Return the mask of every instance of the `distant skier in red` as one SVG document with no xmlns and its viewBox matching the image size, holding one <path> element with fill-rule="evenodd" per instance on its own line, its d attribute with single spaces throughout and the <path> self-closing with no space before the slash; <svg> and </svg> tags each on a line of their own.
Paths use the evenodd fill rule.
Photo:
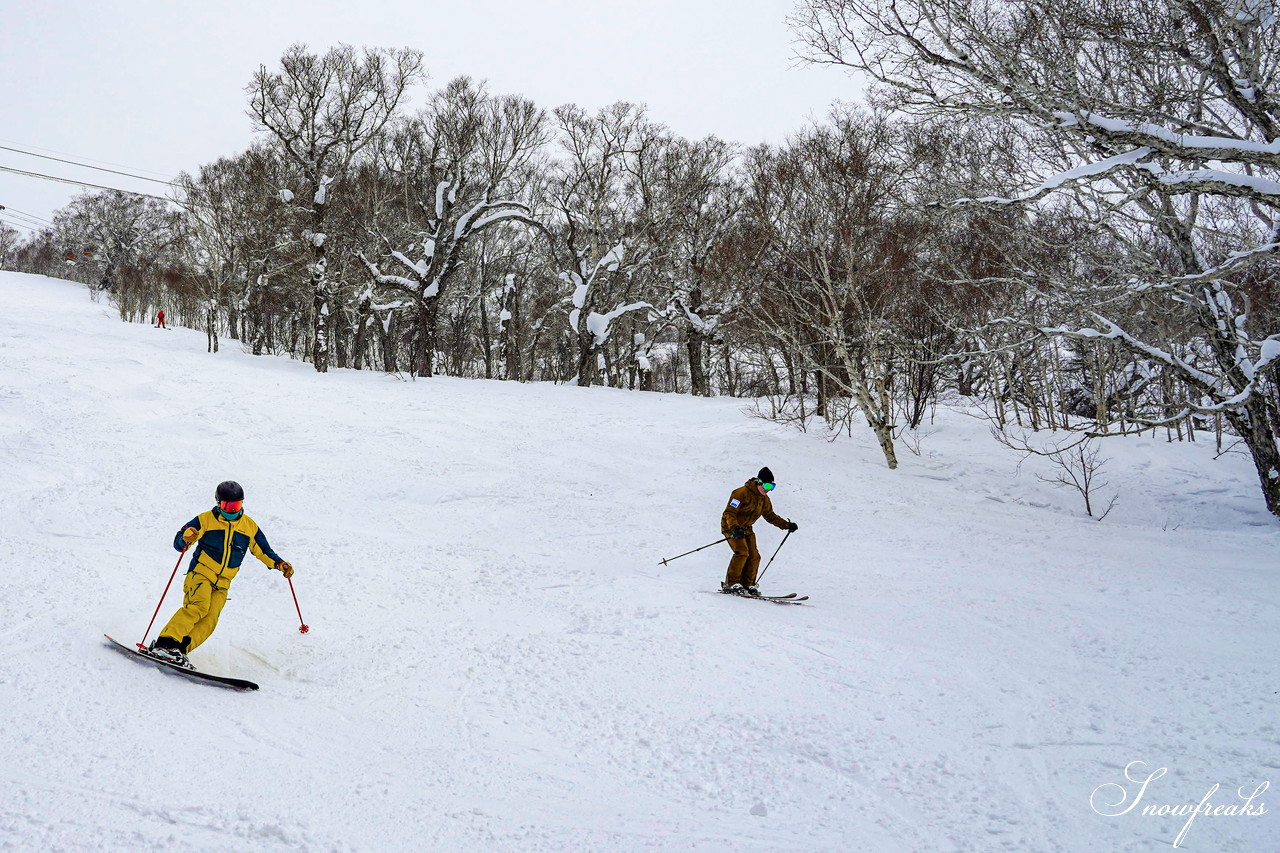
<svg viewBox="0 0 1280 853">
<path fill-rule="evenodd" d="M 167 328 L 165 325 L 165 314 L 162 309 L 158 311 L 157 318 L 157 327 L 162 328 Z"/>
</svg>

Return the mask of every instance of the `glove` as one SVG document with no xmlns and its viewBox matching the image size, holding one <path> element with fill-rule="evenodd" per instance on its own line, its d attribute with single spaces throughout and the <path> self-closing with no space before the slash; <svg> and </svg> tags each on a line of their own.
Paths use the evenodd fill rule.
<svg viewBox="0 0 1280 853">
<path fill-rule="evenodd" d="M 189 545 L 200 537 L 200 532 L 195 528 L 188 527 L 183 530 L 182 535 L 183 542 Z"/>
<path fill-rule="evenodd" d="M 286 579 L 291 578 L 295 571 L 289 562 L 281 560 L 274 566 L 277 570 L 281 571 Z"/>
<path fill-rule="evenodd" d="M 733 539 L 745 539 L 748 535 L 748 529 L 741 527 L 733 527 L 728 538 Z"/>
<path fill-rule="evenodd" d="M 793 521 L 789 521 L 787 529 L 790 532 L 794 532 L 798 530 L 798 525 Z"/>
</svg>

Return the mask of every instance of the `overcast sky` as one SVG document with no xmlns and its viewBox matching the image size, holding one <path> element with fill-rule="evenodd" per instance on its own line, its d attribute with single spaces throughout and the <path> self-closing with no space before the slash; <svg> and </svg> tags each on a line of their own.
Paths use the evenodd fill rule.
<svg viewBox="0 0 1280 853">
<path fill-rule="evenodd" d="M 692 138 L 712 134 L 741 143 L 777 142 L 825 113 L 833 100 L 859 98 L 856 84 L 839 69 L 800 65 L 786 21 L 794 0 L 347 0 L 158 2 L 151 0 L 44 0 L 7 9 L 0 24 L 0 145 L 164 179 L 245 148 L 253 138 L 244 88 L 260 64 L 275 69 L 286 47 L 301 40 L 318 53 L 341 42 L 358 46 L 409 47 L 423 49 L 432 87 L 463 73 L 489 82 L 491 92 L 523 94 L 548 110 L 570 101 L 591 110 L 618 100 L 647 103 L 651 117 Z M 0 171 L 0 215 L 12 224 L 16 211 L 46 219 L 83 189 Z M 0 166 L 164 195 L 163 186 L 0 150 Z"/>
</svg>

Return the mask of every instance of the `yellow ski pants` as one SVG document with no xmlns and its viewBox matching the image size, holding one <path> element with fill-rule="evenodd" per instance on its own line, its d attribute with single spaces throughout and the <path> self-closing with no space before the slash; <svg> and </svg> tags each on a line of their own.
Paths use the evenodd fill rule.
<svg viewBox="0 0 1280 853">
<path fill-rule="evenodd" d="M 160 634 L 179 643 L 187 653 L 193 651 L 209 638 L 216 626 L 227 597 L 227 588 L 215 588 L 208 579 L 195 572 L 190 572 L 185 576 L 183 606 L 177 611 L 161 631 Z"/>
</svg>

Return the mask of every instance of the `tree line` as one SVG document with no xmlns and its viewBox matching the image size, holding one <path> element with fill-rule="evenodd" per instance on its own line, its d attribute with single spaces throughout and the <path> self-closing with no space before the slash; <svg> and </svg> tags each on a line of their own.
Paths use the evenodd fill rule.
<svg viewBox="0 0 1280 853">
<path fill-rule="evenodd" d="M 9 267 L 79 279 L 112 295 L 124 319 L 146 320 L 161 306 L 174 321 L 206 331 L 211 351 L 227 336 L 251 351 L 308 359 L 321 373 L 334 367 L 750 397 L 768 417 L 842 430 L 867 422 L 892 468 L 905 431 L 920 427 L 940 399 L 960 396 L 989 413 L 996 428 L 1073 429 L 1088 437 L 1157 429 L 1172 439 L 1209 439 L 1252 456 L 1268 509 L 1280 515 L 1280 313 L 1274 257 L 1280 245 L 1280 110 L 1275 101 L 1277 0 L 979 0 L 805 0 L 791 20 L 805 59 L 855 69 L 873 82 L 864 104 L 841 104 L 779 145 L 741 146 L 714 137 L 683 139 L 634 104 L 546 109 L 463 76 L 427 93 L 423 107 L 408 109 L 409 92 L 427 88 L 419 51 L 293 46 L 274 69 L 260 68 L 246 90 L 258 137 L 248 149 L 180 176 L 174 204 L 116 192 L 82 195 L 26 241 L 0 237 Z"/>
</svg>

